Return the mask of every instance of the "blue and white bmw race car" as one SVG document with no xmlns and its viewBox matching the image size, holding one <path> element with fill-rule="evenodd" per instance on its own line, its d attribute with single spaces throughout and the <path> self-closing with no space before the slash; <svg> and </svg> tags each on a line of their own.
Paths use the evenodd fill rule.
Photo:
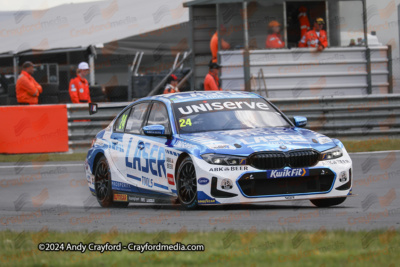
<svg viewBox="0 0 400 267">
<path fill-rule="evenodd" d="M 304 128 L 308 120 L 304 117 L 294 117 L 293 122 L 271 103 L 257 94 L 245 92 L 187 92 L 142 98 L 125 107 L 108 126 L 97 134 L 88 152 L 85 167 L 89 188 L 102 207 L 117 206 L 126 206 L 131 202 L 139 202 L 152 203 L 178 200 L 186 209 L 192 209 L 200 205 L 232 204 L 239 203 L 263 203 L 272 201 L 295 200 L 309 200 L 318 207 L 324 207 L 341 204 L 352 192 L 352 162 L 346 150 L 340 141 Z M 91 105 L 92 112 L 98 105 Z"/>
</svg>

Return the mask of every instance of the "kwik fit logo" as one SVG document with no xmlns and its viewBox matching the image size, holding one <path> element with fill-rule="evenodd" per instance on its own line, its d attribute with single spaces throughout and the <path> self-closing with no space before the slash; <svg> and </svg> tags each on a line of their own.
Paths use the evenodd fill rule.
<svg viewBox="0 0 400 267">
<path fill-rule="evenodd" d="M 267 171 L 267 178 L 280 178 L 293 177 L 297 177 L 308 176 L 309 170 L 304 168 L 299 168 L 295 169 L 289 169 L 275 170 L 271 170 Z"/>
</svg>

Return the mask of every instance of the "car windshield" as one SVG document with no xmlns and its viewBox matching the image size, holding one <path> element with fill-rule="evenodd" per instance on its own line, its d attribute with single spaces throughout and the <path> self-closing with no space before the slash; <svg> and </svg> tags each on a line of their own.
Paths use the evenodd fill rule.
<svg viewBox="0 0 400 267">
<path fill-rule="evenodd" d="M 237 99 L 227 98 L 229 99 L 217 99 L 174 103 L 173 106 L 175 114 L 175 118 L 181 134 L 214 131 L 236 130 L 256 128 L 279 127 L 290 127 L 290 125 L 268 102 L 261 98 Z"/>
</svg>

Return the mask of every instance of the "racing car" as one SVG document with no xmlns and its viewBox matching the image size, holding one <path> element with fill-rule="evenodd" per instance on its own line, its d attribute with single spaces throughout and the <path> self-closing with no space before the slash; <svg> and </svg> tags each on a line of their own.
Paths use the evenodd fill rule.
<svg viewBox="0 0 400 267">
<path fill-rule="evenodd" d="M 126 106 L 105 129 L 97 133 L 88 152 L 85 162 L 86 176 L 90 190 L 102 207 L 126 207 L 131 202 L 151 203 L 166 202 L 179 202 L 185 209 L 194 209 L 200 205 L 240 204 L 263 203 L 274 201 L 283 201 L 310 200 L 317 208 L 342 204 L 352 192 L 352 162 L 343 144 L 339 141 L 305 128 L 308 119 L 299 115 L 290 119 L 268 100 L 254 93 L 229 91 L 211 92 L 198 92 L 194 91 L 141 98 Z M 96 104 L 90 104 L 90 113 L 96 113 L 100 107 Z"/>
</svg>

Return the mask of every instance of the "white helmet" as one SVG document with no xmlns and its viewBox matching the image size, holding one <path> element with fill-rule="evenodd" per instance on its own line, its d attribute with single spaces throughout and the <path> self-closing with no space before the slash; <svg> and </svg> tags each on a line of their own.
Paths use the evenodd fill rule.
<svg viewBox="0 0 400 267">
<path fill-rule="evenodd" d="M 82 63 L 79 63 L 78 68 L 80 70 L 88 70 L 89 68 L 89 67 L 88 63 L 84 62 L 80 62 Z"/>
</svg>

